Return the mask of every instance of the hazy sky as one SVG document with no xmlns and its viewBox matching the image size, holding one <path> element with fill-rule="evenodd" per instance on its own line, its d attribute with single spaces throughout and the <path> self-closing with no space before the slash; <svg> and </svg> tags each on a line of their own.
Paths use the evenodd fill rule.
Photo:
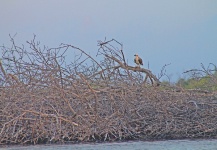
<svg viewBox="0 0 217 150">
<path fill-rule="evenodd" d="M 149 68 L 153 73 L 157 75 L 165 64 L 172 63 L 167 68 L 167 72 L 173 80 L 183 76 L 182 73 L 183 71 L 195 68 L 199 68 L 202 62 L 206 67 L 210 63 L 217 64 L 217 0 L 0 0 L 0 45 L 10 46 L 10 42 L 9 34 L 13 35 L 17 34 L 15 40 L 20 44 L 25 44 L 27 40 L 32 40 L 34 33 L 38 41 L 49 47 L 56 47 L 63 43 L 71 44 L 78 47 L 95 56 L 98 49 L 97 44 L 97 40 L 102 40 L 106 37 L 108 40 L 114 38 L 124 44 L 124 51 L 130 65 L 134 65 L 133 62 L 134 54 L 137 53 L 141 56 L 144 62 L 144 67 L 147 68 L 149 62 Z"/>
</svg>

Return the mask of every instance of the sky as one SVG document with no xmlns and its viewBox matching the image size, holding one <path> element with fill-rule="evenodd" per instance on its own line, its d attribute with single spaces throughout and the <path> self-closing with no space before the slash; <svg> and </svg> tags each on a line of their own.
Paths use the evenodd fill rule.
<svg viewBox="0 0 217 150">
<path fill-rule="evenodd" d="M 97 40 L 111 39 L 115 39 L 123 44 L 124 52 L 129 65 L 133 65 L 134 54 L 137 53 L 143 60 L 144 68 L 149 68 L 157 77 L 160 73 L 162 68 L 165 64 L 171 64 L 166 67 L 166 73 L 171 81 L 175 81 L 186 76 L 183 72 L 195 68 L 200 68 L 202 62 L 206 67 L 211 63 L 217 65 L 217 0 L 0 0 L 0 45 L 11 46 L 9 34 L 15 36 L 15 40 L 18 45 L 24 44 L 28 41 L 32 40 L 35 34 L 37 40 L 41 42 L 41 46 L 53 47 L 57 47 L 62 43 L 70 44 L 76 46 L 95 57 L 98 49 L 97 44 Z M 168 77 L 161 80 L 168 80 Z"/>
</svg>

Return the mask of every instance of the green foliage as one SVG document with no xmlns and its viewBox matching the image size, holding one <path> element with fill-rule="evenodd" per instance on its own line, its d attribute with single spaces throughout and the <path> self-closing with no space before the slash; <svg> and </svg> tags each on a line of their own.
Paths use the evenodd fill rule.
<svg viewBox="0 0 217 150">
<path fill-rule="evenodd" d="M 167 90 L 171 89 L 171 83 L 168 81 L 162 81 L 161 84 L 162 85 L 158 88 L 161 90 Z"/>
<path fill-rule="evenodd" d="M 196 78 L 182 79 L 184 78 L 179 79 L 177 83 L 176 84 L 176 85 L 181 87 L 185 89 L 200 89 L 212 91 L 217 91 L 217 72 L 213 73 L 215 74 L 204 76 L 205 77 Z"/>
</svg>

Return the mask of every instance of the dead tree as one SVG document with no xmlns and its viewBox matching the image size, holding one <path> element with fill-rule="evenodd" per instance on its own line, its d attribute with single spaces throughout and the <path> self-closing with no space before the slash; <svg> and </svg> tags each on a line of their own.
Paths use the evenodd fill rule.
<svg viewBox="0 0 217 150">
<path fill-rule="evenodd" d="M 129 66 L 124 57 L 122 44 L 115 40 L 104 42 L 99 42 L 99 49 L 97 55 L 101 55 L 103 59 L 99 62 L 82 50 L 72 45 L 63 44 L 56 48 L 41 48 L 39 44 L 34 39 L 28 43 L 28 49 L 22 47 L 18 47 L 12 38 L 12 48 L 0 47 L 2 51 L 2 61 L 0 61 L 0 145 L 5 144 L 33 144 L 75 142 L 84 141 L 88 142 L 105 141 L 132 140 L 173 139 L 182 138 L 208 138 L 212 137 L 216 138 L 217 132 L 216 124 L 217 120 L 216 101 L 216 97 L 207 97 L 207 95 L 171 92 L 164 89 L 152 87 L 148 88 L 140 88 L 144 85 L 139 83 L 147 82 L 140 76 L 144 74 L 154 82 L 159 83 L 156 77 L 147 69 Z M 76 57 L 75 61 L 67 65 L 65 57 L 66 52 L 77 50 L 82 53 Z M 88 65 L 84 64 L 88 61 Z M 138 82 L 140 86 L 136 85 Z"/>
<path fill-rule="evenodd" d="M 103 41 L 98 41 L 98 45 L 99 47 L 97 55 L 102 55 L 106 58 L 104 59 L 113 63 L 110 64 L 113 66 L 110 66 L 102 70 L 95 74 L 100 74 L 104 72 L 105 70 L 109 70 L 113 69 L 116 70 L 120 68 L 121 68 L 126 71 L 130 79 L 132 77 L 130 73 L 130 71 L 142 73 L 146 74 L 145 75 L 145 79 L 144 77 L 143 83 L 146 83 L 148 78 L 149 78 L 152 84 L 152 85 L 156 85 L 159 86 L 160 84 L 160 82 L 158 78 L 149 70 L 144 68 L 129 66 L 126 61 L 125 58 L 123 50 L 123 46 L 121 43 L 114 39 L 111 40 L 102 42 Z M 119 47 L 117 48 L 112 44 L 119 45 Z"/>
</svg>

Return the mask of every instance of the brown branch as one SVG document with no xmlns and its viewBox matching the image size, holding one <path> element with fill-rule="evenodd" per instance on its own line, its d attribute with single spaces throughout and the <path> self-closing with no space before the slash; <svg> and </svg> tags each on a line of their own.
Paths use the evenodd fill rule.
<svg viewBox="0 0 217 150">
<path fill-rule="evenodd" d="M 0 68 L 4 76 L 5 79 L 7 77 L 6 72 L 3 66 L 2 61 L 0 58 Z"/>
<path fill-rule="evenodd" d="M 103 43 L 102 48 L 99 53 L 103 56 L 103 60 L 98 63 L 88 64 L 88 66 L 83 66 L 79 64 L 85 62 L 80 58 L 76 60 L 76 64 L 67 64 L 62 53 L 66 54 L 66 50 L 70 50 L 71 46 L 64 46 L 53 49 L 40 49 L 39 43 L 32 41 L 28 50 L 17 47 L 15 52 L 13 49 L 3 49 L 3 60 L 5 68 L 5 77 L 11 74 L 9 78 L 5 81 L 1 80 L 0 99 L 0 145 L 17 144 L 43 144 L 48 143 L 85 142 L 131 140 L 175 139 L 192 138 L 215 138 L 217 129 L 216 125 L 217 119 L 217 115 L 216 92 L 212 92 L 204 90 L 175 90 L 169 86 L 157 88 L 152 86 L 144 87 L 142 80 L 141 75 L 145 74 L 144 83 L 150 78 L 152 83 L 159 82 L 150 70 L 138 67 L 129 66 L 125 63 L 122 52 L 112 43 Z M 104 73 L 105 80 L 101 78 L 93 78 Z M 16 60 L 13 56 L 21 59 L 24 54 L 29 54 L 23 59 Z M 18 81 L 24 84 L 13 84 Z M 76 66 L 77 62 L 80 66 Z"/>
<path fill-rule="evenodd" d="M 135 72 L 137 71 L 138 72 L 142 72 L 146 74 L 151 80 L 151 82 L 153 78 L 154 80 L 159 87 L 160 83 L 160 82 L 155 75 L 152 74 L 150 70 L 138 67 L 134 67 L 126 65 L 124 65 L 121 61 L 116 58 L 112 56 L 110 56 L 106 54 L 105 55 L 105 56 L 113 60 L 119 64 L 121 68 L 128 70 L 131 70 Z M 145 77 L 145 81 L 147 80 Z"/>
</svg>

